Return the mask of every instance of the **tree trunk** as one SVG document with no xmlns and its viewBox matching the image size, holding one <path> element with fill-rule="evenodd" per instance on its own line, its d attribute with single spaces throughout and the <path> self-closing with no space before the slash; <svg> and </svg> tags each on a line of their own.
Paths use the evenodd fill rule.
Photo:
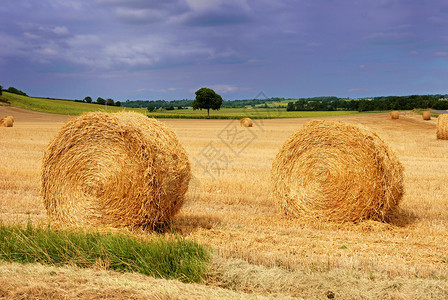
<svg viewBox="0 0 448 300">
<path fill-rule="evenodd" d="M 210 119 L 209 110 L 211 109 L 207 109 L 207 113 L 208 113 L 207 119 Z"/>
</svg>

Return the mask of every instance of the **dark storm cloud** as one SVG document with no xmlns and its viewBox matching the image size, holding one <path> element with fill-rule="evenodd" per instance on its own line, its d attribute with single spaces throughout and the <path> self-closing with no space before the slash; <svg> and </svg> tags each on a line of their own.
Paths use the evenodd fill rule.
<svg viewBox="0 0 448 300">
<path fill-rule="evenodd" d="M 213 5 L 198 8 L 190 13 L 185 19 L 185 23 L 190 25 L 199 26 L 220 26 L 236 24 L 247 23 L 252 20 L 252 12 L 249 6 L 244 3 L 240 3 L 243 1 L 226 1 L 228 2 L 217 3 Z"/>
<path fill-rule="evenodd" d="M 440 0 L 431 1 L 385 0 L 374 1 L 358 0 L 285 0 L 281 1 L 261 0 L 170 0 L 166 1 L 144 0 L 40 0 L 3 0 L 0 9 L 0 69 L 9 71 L 0 73 L 0 85 L 12 85 L 42 95 L 68 97 L 80 97 L 72 86 L 83 86 L 82 90 L 107 91 L 123 97 L 156 97 L 187 98 L 196 87 L 214 86 L 227 97 L 249 97 L 262 90 L 270 96 L 298 97 L 331 94 L 339 96 L 371 96 L 377 94 L 440 92 L 448 87 L 448 55 L 448 5 Z"/>
</svg>

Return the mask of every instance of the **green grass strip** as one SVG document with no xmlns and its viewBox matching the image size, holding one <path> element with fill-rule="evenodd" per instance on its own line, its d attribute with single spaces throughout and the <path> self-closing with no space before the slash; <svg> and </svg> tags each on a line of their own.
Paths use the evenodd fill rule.
<svg viewBox="0 0 448 300">
<path fill-rule="evenodd" d="M 178 236 L 170 237 L 159 236 L 151 239 L 140 238 L 123 233 L 107 233 L 91 232 L 80 230 L 55 230 L 48 227 L 33 226 L 30 222 L 27 226 L 15 225 L 7 225 L 0 223 L 0 259 L 8 262 L 29 263 L 38 263 L 58 266 L 67 265 L 74 265 L 88 268 L 100 264 L 112 270 L 123 272 L 136 272 L 159 278 L 176 279 L 185 282 L 200 282 L 205 275 L 209 263 L 210 255 L 207 249 L 195 242 L 186 240 Z"/>
</svg>

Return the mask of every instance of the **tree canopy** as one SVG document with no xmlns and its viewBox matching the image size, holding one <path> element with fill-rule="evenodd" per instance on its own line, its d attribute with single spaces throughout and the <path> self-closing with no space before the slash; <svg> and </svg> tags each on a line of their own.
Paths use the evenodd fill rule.
<svg viewBox="0 0 448 300">
<path fill-rule="evenodd" d="M 192 102 L 193 109 L 207 109 L 207 118 L 211 118 L 210 117 L 209 113 L 210 109 L 217 110 L 219 110 L 221 106 L 223 101 L 221 96 L 218 94 L 212 89 L 203 87 L 195 92 L 196 96 L 196 99 Z"/>
<path fill-rule="evenodd" d="M 96 101 L 96 103 L 101 105 L 105 105 L 106 101 L 106 100 L 100 97 L 98 97 Z"/>
<path fill-rule="evenodd" d="M 114 104 L 114 100 L 110 98 L 107 98 L 105 102 L 105 104 L 109 106 L 113 106 Z"/>
</svg>

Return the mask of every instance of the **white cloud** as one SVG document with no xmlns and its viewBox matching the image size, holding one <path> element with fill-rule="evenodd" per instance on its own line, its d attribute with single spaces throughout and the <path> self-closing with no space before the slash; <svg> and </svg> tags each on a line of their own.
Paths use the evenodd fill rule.
<svg viewBox="0 0 448 300">
<path fill-rule="evenodd" d="M 352 89 L 349 89 L 346 91 L 352 93 L 357 92 L 367 92 L 370 90 L 366 88 L 350 88 Z"/>
<path fill-rule="evenodd" d="M 222 0 L 186 0 L 190 7 L 194 9 L 205 9 L 211 7 L 216 6 L 222 3 L 224 1 Z"/>
<path fill-rule="evenodd" d="M 52 1 L 48 3 L 57 9 L 61 8 L 64 9 L 81 10 L 84 6 L 82 2 L 83 1 Z"/>
<path fill-rule="evenodd" d="M 119 7 L 115 11 L 116 15 L 120 18 L 126 21 L 134 23 L 146 23 L 155 22 L 165 19 L 166 15 L 163 11 L 159 10 L 151 9 L 139 9 Z"/>
<path fill-rule="evenodd" d="M 195 10 L 202 10 L 215 9 L 215 8 L 225 4 L 226 5 L 230 5 L 235 6 L 241 8 L 239 9 L 249 10 L 249 7 L 246 1 L 247 0 L 186 0 L 186 1 L 191 8 Z"/>
<path fill-rule="evenodd" d="M 141 89 L 138 91 L 143 91 L 147 90 L 154 93 L 168 93 L 173 92 L 179 90 L 179 88 L 170 88 L 156 89 L 151 88 L 147 89 Z"/>
<path fill-rule="evenodd" d="M 96 35 L 86 34 L 88 35 L 76 35 L 66 40 L 67 44 L 71 47 L 79 47 L 92 46 L 96 46 L 101 44 L 100 38 Z"/>
<path fill-rule="evenodd" d="M 69 29 L 68 31 L 67 27 L 63 26 L 57 26 L 53 28 L 52 31 L 53 32 L 58 35 L 65 35 L 69 34 Z"/>
<path fill-rule="evenodd" d="M 237 91 L 240 89 L 237 87 L 232 85 L 218 84 L 216 85 L 211 85 L 210 88 L 211 88 L 216 92 L 219 94 L 221 93 L 223 94 L 232 93 Z"/>
<path fill-rule="evenodd" d="M 365 37 L 365 39 L 370 40 L 375 40 L 380 39 L 378 40 L 387 39 L 394 39 L 402 37 L 402 33 L 396 32 L 375 32 Z"/>
<path fill-rule="evenodd" d="M 309 42 L 311 43 L 307 43 L 306 46 L 309 47 L 317 47 L 321 46 L 321 43 L 315 42 Z"/>
<path fill-rule="evenodd" d="M 24 36 L 27 38 L 32 39 L 36 39 L 40 38 L 40 36 L 35 34 L 33 34 L 29 32 L 24 32 Z"/>
<path fill-rule="evenodd" d="M 438 51 L 434 53 L 433 56 L 436 57 L 446 57 L 448 56 L 448 52 L 442 51 Z"/>
<path fill-rule="evenodd" d="M 36 52 L 43 55 L 54 56 L 58 54 L 58 51 L 52 48 L 48 47 L 44 47 L 44 48 L 37 50 Z"/>
<path fill-rule="evenodd" d="M 434 16 L 432 16 L 428 18 L 431 22 L 433 22 L 437 24 L 447 24 L 448 22 L 446 19 L 446 18 Z"/>
</svg>

